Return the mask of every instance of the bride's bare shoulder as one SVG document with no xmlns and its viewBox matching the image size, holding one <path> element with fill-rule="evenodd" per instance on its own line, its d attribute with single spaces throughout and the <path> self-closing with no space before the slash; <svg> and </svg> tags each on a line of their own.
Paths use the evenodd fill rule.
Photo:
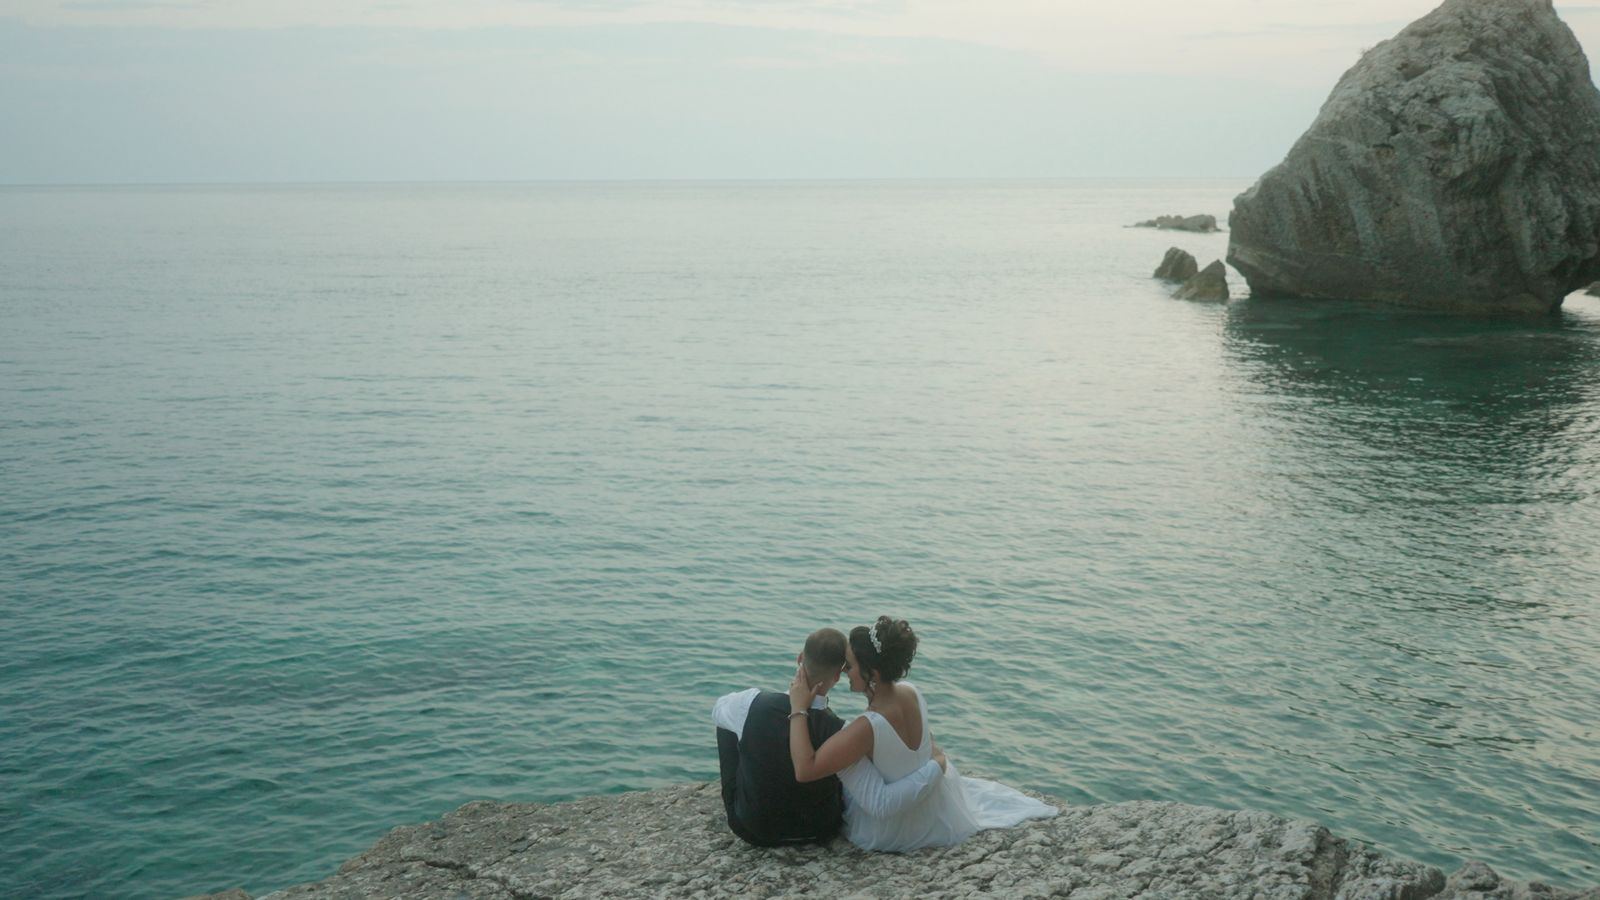
<svg viewBox="0 0 1600 900">
<path fill-rule="evenodd" d="M 923 706 L 927 705 L 925 696 L 918 686 L 911 682 L 907 681 L 902 681 L 898 683 L 903 687 L 910 689 L 910 693 L 915 699 L 917 704 Z"/>
</svg>

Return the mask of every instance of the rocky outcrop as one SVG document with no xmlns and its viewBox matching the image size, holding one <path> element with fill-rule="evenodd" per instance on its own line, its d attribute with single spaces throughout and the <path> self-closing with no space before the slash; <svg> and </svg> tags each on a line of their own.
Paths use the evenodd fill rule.
<svg viewBox="0 0 1600 900">
<path fill-rule="evenodd" d="M 1556 889 L 1539 882 L 1521 883 L 1503 879 L 1483 862 L 1470 861 L 1448 879 L 1444 890 L 1435 900 L 1559 900 L 1564 897 L 1573 900 L 1600 900 L 1600 886 L 1578 893 Z"/>
<path fill-rule="evenodd" d="M 1230 295 L 1226 277 L 1226 269 L 1222 261 L 1216 260 L 1184 283 L 1174 294 L 1176 299 L 1211 301 L 1227 301 Z"/>
<path fill-rule="evenodd" d="M 1485 867 L 1464 869 L 1448 882 L 1438 869 L 1415 862 L 1393 860 L 1311 822 L 1286 820 L 1262 812 L 1233 812 L 1174 803 L 1145 801 L 1088 807 L 1063 807 L 1059 817 L 979 834 L 958 846 L 899 854 L 867 853 L 837 839 L 830 845 L 758 850 L 733 837 L 726 826 L 717 784 L 695 784 L 551 805 L 471 802 L 436 822 L 398 828 L 329 878 L 265 895 L 272 900 L 384 897 L 496 900 L 567 897 L 806 897 L 959 898 L 975 896 L 1105 898 L 1282 898 L 1288 900 L 1404 900 L 1534 897 L 1556 900 L 1573 897 L 1572 893 L 1500 881 Z"/>
<path fill-rule="evenodd" d="M 1136 223 L 1131 227 L 1144 227 L 1171 230 L 1179 230 L 1206 233 L 1215 232 L 1219 230 L 1215 216 L 1202 214 L 1190 216 L 1173 215 L 1161 216 L 1154 219 Z"/>
<path fill-rule="evenodd" d="M 1245 276 L 1254 296 L 1341 298 L 1476 312 L 1553 310 L 1565 295 L 1600 278 L 1600 100 L 1581 46 L 1547 0 L 1446 0 L 1441 6 L 1368 52 L 1342 77 L 1311 126 L 1282 162 L 1234 201 L 1228 261 Z"/>
<path fill-rule="evenodd" d="M 1191 254 L 1177 247 L 1172 247 L 1166 253 L 1162 261 L 1153 274 L 1153 278 L 1179 282 L 1187 281 L 1198 273 L 1198 265 L 1196 260 Z"/>
</svg>

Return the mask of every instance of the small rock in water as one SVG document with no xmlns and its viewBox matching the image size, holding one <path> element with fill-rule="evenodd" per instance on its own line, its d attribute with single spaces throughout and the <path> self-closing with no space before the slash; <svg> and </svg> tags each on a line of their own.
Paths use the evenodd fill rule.
<svg viewBox="0 0 1600 900">
<path fill-rule="evenodd" d="M 1178 299 L 1212 301 L 1227 301 L 1230 295 L 1224 265 L 1221 260 L 1216 260 L 1184 283 L 1173 296 Z"/>
<path fill-rule="evenodd" d="M 1155 271 L 1153 277 L 1170 281 L 1184 282 L 1198 274 L 1198 265 L 1196 260 L 1191 254 L 1177 247 L 1172 247 L 1167 252 L 1161 263 Z"/>
<path fill-rule="evenodd" d="M 1154 219 L 1135 223 L 1134 227 L 1145 227 L 1169 230 L 1179 230 L 1206 233 L 1219 231 L 1215 215 L 1201 214 L 1192 216 L 1172 215 L 1160 216 Z"/>
</svg>

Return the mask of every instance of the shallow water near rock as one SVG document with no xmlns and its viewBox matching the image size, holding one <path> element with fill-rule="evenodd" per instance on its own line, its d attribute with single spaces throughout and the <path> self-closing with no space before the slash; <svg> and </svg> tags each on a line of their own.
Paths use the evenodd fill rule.
<svg viewBox="0 0 1600 900">
<path fill-rule="evenodd" d="M 1600 621 L 1600 299 L 1574 296 L 1554 319 L 1461 319 L 1346 304 L 1175 301 L 1149 274 L 1174 242 L 1206 263 L 1223 255 L 1228 237 L 1122 228 L 1169 208 L 1223 215 L 1245 183 L 1060 181 L 0 189 L 0 684 L 0 895 L 164 897 L 240 884 L 255 893 L 323 877 L 396 825 L 433 818 L 474 798 L 551 801 L 713 777 L 709 702 L 726 689 L 781 685 L 806 630 L 903 615 L 923 638 L 911 677 L 929 694 L 935 736 L 971 768 L 1079 803 L 1156 799 L 1303 816 L 1391 853 L 1451 869 L 1475 856 L 1507 875 L 1573 885 L 1600 882 Z"/>
</svg>

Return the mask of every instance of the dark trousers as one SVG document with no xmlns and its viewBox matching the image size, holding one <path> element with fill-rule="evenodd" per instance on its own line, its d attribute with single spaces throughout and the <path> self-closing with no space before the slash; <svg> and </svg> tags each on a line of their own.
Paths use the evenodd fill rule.
<svg viewBox="0 0 1600 900">
<path fill-rule="evenodd" d="M 738 736 L 726 729 L 718 727 L 716 731 L 718 747 L 721 782 L 721 791 L 730 830 L 739 837 L 749 843 L 757 845 L 765 845 L 765 843 L 756 839 L 740 821 L 735 810 L 735 802 L 737 794 L 737 779 L 739 767 Z"/>
<path fill-rule="evenodd" d="M 738 747 L 739 737 L 727 729 L 717 728 L 717 735 L 722 797 L 730 830 L 744 841 L 756 846 L 769 847 L 794 845 L 820 842 L 820 838 L 803 837 L 793 838 L 780 838 L 762 837 L 751 831 L 739 818 L 736 812 L 737 785 L 740 762 Z"/>
</svg>

